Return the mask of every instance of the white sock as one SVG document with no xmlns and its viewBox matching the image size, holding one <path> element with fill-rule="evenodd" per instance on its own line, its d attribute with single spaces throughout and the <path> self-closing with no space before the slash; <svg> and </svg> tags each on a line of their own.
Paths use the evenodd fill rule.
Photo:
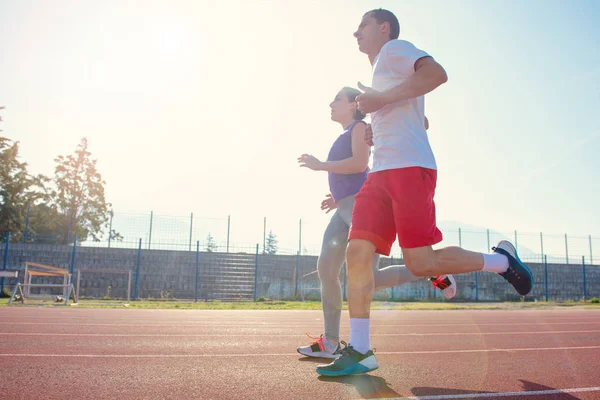
<svg viewBox="0 0 600 400">
<path fill-rule="evenodd" d="M 349 344 L 353 346 L 354 349 L 363 354 L 365 354 L 370 348 L 370 318 L 350 318 L 350 333 Z"/>
<path fill-rule="evenodd" d="M 487 254 L 483 253 L 484 262 L 483 271 L 486 271 L 498 273 L 502 273 L 506 272 L 509 266 L 508 258 L 504 254 L 494 253 Z"/>
</svg>

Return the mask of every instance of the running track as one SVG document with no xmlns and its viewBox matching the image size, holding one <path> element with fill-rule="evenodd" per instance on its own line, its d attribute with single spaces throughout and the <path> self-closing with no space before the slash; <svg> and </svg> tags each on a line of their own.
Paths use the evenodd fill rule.
<svg viewBox="0 0 600 400">
<path fill-rule="evenodd" d="M 38 308 L 2 307 L 0 313 L 0 399 L 334 399 L 387 398 L 456 399 L 600 399 L 600 310 L 484 311 L 376 311 L 372 313 L 372 339 L 380 369 L 368 375 L 343 378 L 319 378 L 314 369 L 322 360 L 303 358 L 294 349 L 308 342 L 304 332 L 319 334 L 322 329 L 322 314 L 317 311 L 231 311 Z M 342 323 L 342 337 L 348 338 L 348 319 L 345 311 Z"/>
</svg>

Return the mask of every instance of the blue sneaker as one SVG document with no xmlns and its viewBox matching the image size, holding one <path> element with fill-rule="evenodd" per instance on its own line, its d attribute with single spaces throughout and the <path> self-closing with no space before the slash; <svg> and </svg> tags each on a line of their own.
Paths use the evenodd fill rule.
<svg viewBox="0 0 600 400">
<path fill-rule="evenodd" d="M 330 364 L 320 365 L 316 368 L 316 372 L 321 375 L 333 377 L 360 374 L 378 369 L 378 365 L 372 350 L 368 350 L 366 354 L 363 354 L 357 351 L 351 346 L 342 341 L 341 343 L 345 346 L 342 350 L 338 358 Z"/>
<path fill-rule="evenodd" d="M 509 262 L 509 267 L 507 271 L 499 274 L 501 276 L 513 286 L 520 295 L 525 296 L 532 290 L 534 283 L 534 278 L 531 271 L 518 257 L 515 247 L 509 242 L 505 240 L 501 240 L 496 247 L 492 247 L 492 250 L 507 257 Z"/>
</svg>

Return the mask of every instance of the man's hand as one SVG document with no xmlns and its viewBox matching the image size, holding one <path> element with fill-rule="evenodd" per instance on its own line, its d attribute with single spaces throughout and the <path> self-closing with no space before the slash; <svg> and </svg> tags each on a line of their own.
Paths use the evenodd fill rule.
<svg viewBox="0 0 600 400">
<path fill-rule="evenodd" d="M 298 158 L 298 162 L 300 165 L 300 167 L 305 167 L 310 169 L 314 171 L 317 171 L 322 170 L 322 165 L 323 163 L 313 156 L 308 154 L 303 154 Z"/>
<path fill-rule="evenodd" d="M 366 114 L 377 111 L 387 104 L 387 101 L 383 93 L 376 91 L 369 87 L 362 85 L 362 83 L 358 82 L 358 86 L 360 90 L 364 92 L 364 93 L 356 97 L 358 108 L 363 114 Z"/>
<path fill-rule="evenodd" d="M 370 146 L 372 146 L 374 145 L 373 140 L 373 133 L 372 129 L 371 124 L 367 124 L 365 131 L 364 139 L 366 143 Z"/>
<path fill-rule="evenodd" d="M 328 213 L 333 210 L 337 208 L 337 206 L 335 200 L 333 199 L 331 194 L 327 194 L 326 199 L 322 201 L 321 205 L 321 209 L 325 211 Z"/>
</svg>

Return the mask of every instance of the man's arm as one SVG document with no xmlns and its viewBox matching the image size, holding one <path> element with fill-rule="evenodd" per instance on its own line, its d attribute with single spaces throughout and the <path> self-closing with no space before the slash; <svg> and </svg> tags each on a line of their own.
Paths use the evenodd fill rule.
<svg viewBox="0 0 600 400">
<path fill-rule="evenodd" d="M 359 89 L 365 92 L 357 97 L 358 107 L 361 112 L 366 113 L 374 112 L 389 104 L 404 101 L 424 95 L 432 91 L 444 83 L 447 82 L 448 78 L 444 68 L 431 57 L 427 56 L 421 58 L 416 61 L 414 66 L 415 70 L 414 74 L 410 75 L 404 82 L 386 91 L 378 92 L 370 88 L 358 83 Z"/>
<path fill-rule="evenodd" d="M 445 69 L 431 57 L 423 57 L 415 62 L 415 72 L 402 83 L 386 91 L 382 92 L 382 96 L 386 105 L 422 96 L 432 91 L 441 85 L 447 82 L 448 78 Z"/>
</svg>

